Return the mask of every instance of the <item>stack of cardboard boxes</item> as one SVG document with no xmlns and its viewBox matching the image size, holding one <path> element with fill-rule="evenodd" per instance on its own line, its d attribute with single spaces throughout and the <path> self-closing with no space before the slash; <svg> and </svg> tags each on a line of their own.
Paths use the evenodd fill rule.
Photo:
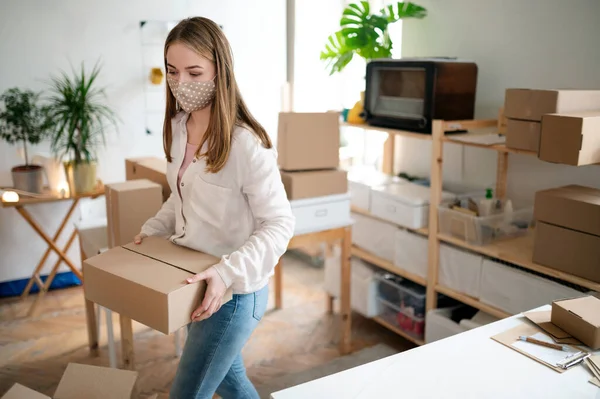
<svg viewBox="0 0 600 399">
<path fill-rule="evenodd" d="M 600 90 L 545 90 L 523 89 L 507 89 L 505 97 L 504 114 L 507 119 L 506 126 L 506 146 L 515 149 L 537 152 L 540 159 L 548 162 L 575 165 L 583 165 L 600 163 Z"/>
<path fill-rule="evenodd" d="M 600 283 L 600 190 L 576 185 L 562 187 L 536 192 L 535 203 L 535 215 L 537 222 L 535 237 L 533 261 L 540 264 L 595 282 Z"/>
<path fill-rule="evenodd" d="M 326 113 L 280 113 L 278 133 L 278 160 L 283 183 L 296 218 L 296 233 L 301 234 L 350 224 L 350 203 L 348 189 L 347 173 L 339 168 L 339 147 L 340 143 L 339 116 L 336 112 Z"/>
</svg>

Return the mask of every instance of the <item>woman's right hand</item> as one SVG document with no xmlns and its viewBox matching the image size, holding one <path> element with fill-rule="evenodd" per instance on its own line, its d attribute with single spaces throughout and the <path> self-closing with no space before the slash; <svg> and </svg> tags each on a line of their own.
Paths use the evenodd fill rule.
<svg viewBox="0 0 600 399">
<path fill-rule="evenodd" d="M 134 237 L 134 244 L 141 244 L 142 240 L 147 237 L 147 235 L 143 233 L 140 233 Z"/>
</svg>

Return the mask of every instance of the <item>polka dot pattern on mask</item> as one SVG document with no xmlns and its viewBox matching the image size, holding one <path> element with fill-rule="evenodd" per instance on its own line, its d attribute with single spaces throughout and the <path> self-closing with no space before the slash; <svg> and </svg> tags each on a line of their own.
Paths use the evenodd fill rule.
<svg viewBox="0 0 600 399">
<path fill-rule="evenodd" d="M 198 110 L 202 109 L 209 105 L 214 99 L 216 92 L 216 86 L 213 80 L 201 82 L 179 82 L 175 79 L 169 77 L 167 80 L 170 88 L 173 94 L 180 106 L 184 111 L 189 113 Z"/>
</svg>

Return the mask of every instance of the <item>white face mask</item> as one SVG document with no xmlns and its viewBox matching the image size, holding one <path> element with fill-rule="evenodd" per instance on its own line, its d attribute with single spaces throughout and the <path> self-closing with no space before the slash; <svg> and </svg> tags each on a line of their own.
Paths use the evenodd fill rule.
<svg viewBox="0 0 600 399">
<path fill-rule="evenodd" d="M 214 99 L 216 92 L 216 86 L 214 80 L 199 82 L 180 82 L 175 79 L 168 77 L 167 81 L 172 92 L 179 105 L 185 112 L 190 113 L 194 111 L 202 109 L 209 105 Z"/>
</svg>

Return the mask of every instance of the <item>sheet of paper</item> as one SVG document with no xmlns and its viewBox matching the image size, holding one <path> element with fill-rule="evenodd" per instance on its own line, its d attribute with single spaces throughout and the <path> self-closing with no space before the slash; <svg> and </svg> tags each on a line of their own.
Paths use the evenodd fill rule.
<svg viewBox="0 0 600 399">
<path fill-rule="evenodd" d="M 530 355 L 552 365 L 557 365 L 557 363 L 563 360 L 568 356 L 579 351 L 569 347 L 567 351 L 563 351 L 546 347 L 528 342 L 518 340 L 511 345 Z M 543 333 L 539 332 L 530 337 L 546 342 L 554 343 L 551 337 Z"/>
</svg>

